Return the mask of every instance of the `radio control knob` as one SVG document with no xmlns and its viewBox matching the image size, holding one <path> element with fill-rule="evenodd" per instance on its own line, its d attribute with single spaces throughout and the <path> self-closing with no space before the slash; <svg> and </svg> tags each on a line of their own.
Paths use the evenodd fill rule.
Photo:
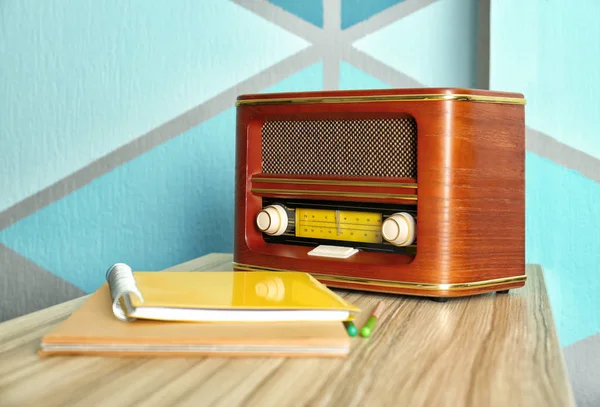
<svg viewBox="0 0 600 407">
<path fill-rule="evenodd" d="M 400 212 L 392 215 L 385 220 L 382 225 L 381 230 L 383 238 L 390 243 L 397 246 L 407 246 L 413 243 L 415 239 L 416 231 L 415 222 L 414 218 L 410 213 Z"/>
<path fill-rule="evenodd" d="M 279 205 L 270 205 L 261 210 L 257 216 L 256 221 L 259 230 L 269 235 L 277 236 L 284 233 L 288 226 L 288 217 L 287 213 L 283 207 Z"/>
</svg>

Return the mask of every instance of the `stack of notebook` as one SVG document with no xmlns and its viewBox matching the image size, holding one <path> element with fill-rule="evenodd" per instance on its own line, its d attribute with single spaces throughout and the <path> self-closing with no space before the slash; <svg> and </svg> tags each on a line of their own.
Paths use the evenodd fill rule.
<svg viewBox="0 0 600 407">
<path fill-rule="evenodd" d="M 39 355 L 77 354 L 98 355 L 180 356 L 184 355 L 259 356 L 347 356 L 350 348 L 350 339 L 341 322 L 353 319 L 359 309 L 340 297 L 306 273 L 286 272 L 134 272 L 125 264 L 118 264 L 108 269 L 106 282 L 92 295 L 84 305 L 42 339 Z"/>
</svg>

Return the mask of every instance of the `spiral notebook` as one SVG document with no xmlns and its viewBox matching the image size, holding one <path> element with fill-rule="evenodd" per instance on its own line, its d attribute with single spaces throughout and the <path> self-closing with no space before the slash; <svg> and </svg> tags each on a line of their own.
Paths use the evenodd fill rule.
<svg viewBox="0 0 600 407">
<path fill-rule="evenodd" d="M 344 321 L 353 319 L 355 314 L 359 309 L 336 294 L 309 274 L 300 272 L 200 272 L 196 273 L 172 271 L 168 272 L 133 272 L 130 267 L 124 264 L 116 264 L 107 271 L 107 279 L 111 293 L 113 314 L 122 321 L 131 321 L 137 319 L 148 319 L 168 321 L 236 322 Z"/>
<path fill-rule="evenodd" d="M 125 267 L 121 273 L 109 274 L 107 281 L 72 315 L 43 337 L 38 352 L 39 356 L 68 355 L 134 356 L 237 356 L 282 357 L 346 357 L 350 349 L 350 339 L 341 321 L 356 308 L 306 276 L 272 273 L 210 272 L 132 272 Z M 266 312 L 268 316 L 257 317 L 257 312 Z"/>
</svg>

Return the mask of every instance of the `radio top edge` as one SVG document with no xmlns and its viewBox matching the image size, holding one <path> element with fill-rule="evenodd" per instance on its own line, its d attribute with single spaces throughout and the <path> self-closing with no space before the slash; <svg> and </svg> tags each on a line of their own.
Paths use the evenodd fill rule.
<svg viewBox="0 0 600 407">
<path fill-rule="evenodd" d="M 332 90 L 297 92 L 268 93 L 256 94 L 242 94 L 237 97 L 236 106 L 240 106 L 264 104 L 325 103 L 340 103 L 356 101 L 462 101 L 524 105 L 526 101 L 522 93 L 464 88 L 411 88 L 399 89 L 390 89 L 352 90 Z"/>
</svg>

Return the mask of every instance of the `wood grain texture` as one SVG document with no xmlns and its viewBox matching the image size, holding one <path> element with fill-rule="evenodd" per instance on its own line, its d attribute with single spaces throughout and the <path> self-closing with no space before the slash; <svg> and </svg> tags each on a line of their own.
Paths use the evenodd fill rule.
<svg viewBox="0 0 600 407">
<path fill-rule="evenodd" d="M 353 338 L 352 350 L 348 359 L 220 358 L 131 358 L 57 357 L 38 359 L 36 352 L 40 337 L 80 305 L 83 298 L 0 324 L 0 406 L 68 406 L 72 405 L 149 406 L 194 406 L 203 405 L 226 406 L 362 406 L 366 405 L 381 406 L 573 406 L 573 398 L 547 297 L 541 267 L 528 265 L 529 283 L 523 288 L 498 296 L 492 294 L 458 299 L 442 304 L 418 298 L 337 290 L 364 310 L 357 320 L 359 328 L 380 299 L 387 305 L 370 339 Z M 231 269 L 231 255 L 218 254 L 170 268 L 184 270 Z"/>
<path fill-rule="evenodd" d="M 300 271 L 361 279 L 430 284 L 452 284 L 484 281 L 525 275 L 525 127 L 524 106 L 517 104 L 488 103 L 458 100 L 415 101 L 409 100 L 389 100 L 382 102 L 323 103 L 289 103 L 237 106 L 237 121 L 234 261 L 247 266 Z M 270 176 L 262 173 L 261 132 L 262 124 L 268 120 L 304 120 L 389 118 L 411 116 L 417 121 L 417 180 L 390 177 L 376 180 L 390 183 L 388 187 L 359 186 L 369 179 L 347 178 L 357 181 L 357 185 L 311 184 L 310 190 L 328 191 L 339 196 L 327 196 L 328 201 L 393 204 L 408 203 L 388 195 L 406 195 L 407 188 L 393 185 L 415 180 L 419 188 L 410 192 L 417 195 L 416 255 L 361 251 L 347 259 L 328 259 L 309 256 L 307 246 L 267 243 L 256 225 L 256 217 L 263 206 L 263 196 L 278 197 L 284 202 L 294 190 L 296 199 L 318 200 L 324 197 L 306 192 L 306 185 L 288 183 L 285 191 L 264 193 L 265 187 L 282 188 L 281 184 L 265 182 Z M 486 287 L 461 290 L 442 289 L 426 291 L 377 285 L 365 286 L 352 282 L 336 283 L 327 281 L 333 286 L 443 297 L 463 296 L 523 286 L 523 281 Z M 406 90 L 321 92 L 276 95 L 282 97 L 334 96 L 341 97 L 381 94 L 409 94 L 428 93 L 523 97 L 519 94 L 459 89 L 414 89 Z M 339 177 L 312 177 L 314 182 L 339 181 Z M 347 194 L 372 193 L 378 191 L 381 196 L 353 197 Z M 275 95 L 247 95 L 239 99 L 269 98 Z M 289 179 L 299 179 L 298 174 L 274 174 Z"/>
</svg>

